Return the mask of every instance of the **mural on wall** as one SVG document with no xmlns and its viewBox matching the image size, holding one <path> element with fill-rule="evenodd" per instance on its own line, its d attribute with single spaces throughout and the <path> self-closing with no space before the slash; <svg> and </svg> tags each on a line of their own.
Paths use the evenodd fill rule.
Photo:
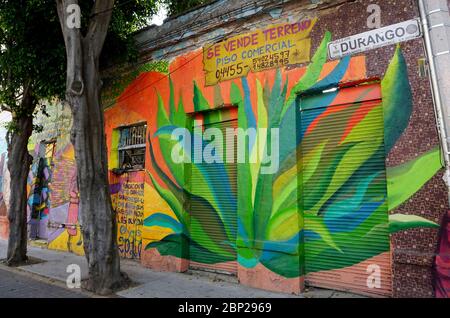
<svg viewBox="0 0 450 318">
<path fill-rule="evenodd" d="M 49 144 L 41 143 L 39 146 L 37 161 L 31 166 L 29 177 L 30 190 L 28 197 L 28 206 L 29 216 L 30 232 L 29 237 L 32 239 L 47 239 L 47 229 L 50 204 L 50 190 L 49 185 L 51 181 L 52 168 L 51 165 L 53 157 L 54 143 Z"/>
<path fill-rule="evenodd" d="M 439 147 L 432 148 L 409 161 L 377 171 L 362 181 L 357 181 L 359 172 L 372 164 L 375 156 L 387 157 L 408 126 L 413 109 L 412 93 L 409 81 L 406 62 L 399 45 L 396 50 L 381 82 L 382 102 L 367 108 L 355 108 L 353 113 L 344 115 L 331 105 L 342 96 L 341 90 L 322 96 L 320 103 L 325 105 L 298 128 L 297 94 L 301 92 L 327 89 L 339 83 L 354 82 L 367 78 L 365 56 L 348 57 L 338 61 L 327 62 L 327 45 L 331 39 L 331 34 L 326 32 L 308 67 L 288 67 L 255 72 L 241 78 L 228 80 L 207 88 L 202 57 L 196 52 L 188 53 L 173 60 L 167 69 L 173 73 L 152 71 L 144 72 L 128 85 L 105 114 L 108 145 L 112 144 L 112 131 L 119 126 L 147 120 L 150 133 L 147 148 L 142 241 L 142 254 L 156 251 L 159 255 L 184 259 L 190 259 L 187 245 L 202 252 L 191 253 L 196 259 L 191 260 L 200 263 L 233 261 L 236 253 L 239 265 L 245 268 L 260 268 L 286 278 L 294 278 L 316 271 L 329 271 L 350 267 L 382 255 L 389 259 L 390 244 L 389 234 L 418 227 L 439 228 L 438 224 L 421 216 L 396 212 L 397 208 L 414 196 L 442 167 Z M 274 175 L 261 174 L 262 162 L 238 164 L 238 188 L 236 193 L 231 183 L 222 182 L 211 187 L 209 172 L 194 164 L 186 165 L 173 162 L 170 153 L 177 142 L 171 139 L 171 133 L 178 127 L 189 128 L 190 113 L 220 108 L 225 105 L 238 106 L 239 128 L 280 128 L 280 170 Z M 372 149 L 368 156 L 349 159 L 363 146 L 362 131 L 376 114 L 383 118 L 384 140 L 372 140 Z M 217 201 L 218 193 L 229 192 L 229 199 L 238 202 L 238 240 L 233 242 L 223 208 Z M 304 149 L 304 141 L 332 121 L 339 121 L 336 139 L 319 142 L 304 155 L 300 166 L 296 155 Z M 307 167 L 302 176 L 304 184 L 320 175 L 317 167 L 326 167 L 327 175 L 318 194 L 308 197 L 307 192 L 300 196 L 298 188 L 302 165 Z M 193 216 L 186 202 L 187 196 L 208 211 L 218 224 L 213 230 L 204 226 L 208 221 Z M 195 186 L 191 187 L 189 178 L 185 178 L 187 168 L 202 176 L 202 194 L 198 193 Z M 337 261 L 315 266 L 324 254 L 337 260 L 343 255 L 352 255 L 345 264 Z M 300 263 L 305 253 L 304 242 L 314 247 L 316 254 L 310 256 L 307 267 Z M 384 195 L 370 201 L 366 200 L 377 187 L 385 187 Z M 382 233 L 384 238 L 373 245 L 364 244 L 375 233 Z M 333 178 L 342 166 L 350 167 L 344 178 Z M 269 134 L 261 134 L 256 138 L 268 147 L 270 142 Z M 346 203 L 351 208 L 341 215 L 333 212 Z M 341 227 L 330 227 L 338 219 L 351 220 Z M 303 211 L 297 203 L 300 199 L 307 205 Z M 228 169 L 218 167 L 226 177 Z M 359 95 L 348 103 L 358 103 Z M 309 215 L 306 227 L 303 214 Z M 255 144 L 250 151 L 257 151 Z M 203 239 L 196 239 L 200 232 Z"/>
<path fill-rule="evenodd" d="M 142 248 L 142 229 L 143 225 L 144 211 L 149 209 L 147 201 L 147 208 L 144 207 L 145 203 L 144 197 L 148 190 L 148 184 L 144 182 L 146 173 L 138 171 L 132 171 L 120 174 L 114 173 L 110 173 L 109 178 L 111 195 L 113 207 L 117 214 L 116 218 L 117 222 L 117 239 L 120 256 L 125 258 L 140 259 Z M 157 72 L 163 74 L 168 73 L 168 62 L 164 61 L 159 61 L 155 62 L 148 62 L 120 76 L 105 77 L 105 85 L 108 89 L 102 91 L 102 102 L 107 108 L 115 104 L 122 91 L 141 74 L 147 72 Z M 119 163 L 118 156 L 110 156 L 108 162 L 110 170 L 119 168 Z M 111 144 L 111 150 L 115 152 L 120 143 L 120 138 L 117 130 L 117 137 Z M 124 124 L 123 120 L 120 125 Z"/>
<path fill-rule="evenodd" d="M 110 184 L 113 207 L 117 214 L 117 219 L 118 247 L 120 256 L 126 258 L 139 259 L 141 255 L 142 245 L 142 229 L 144 213 L 144 172 L 130 172 L 125 175 L 119 176 L 112 174 L 110 177 Z"/>
<path fill-rule="evenodd" d="M 8 235 L 7 211 L 7 207 L 6 202 L 4 195 L 4 189 L 7 185 L 5 184 L 6 160 L 6 153 L 2 153 L 0 156 L 0 238 L 3 239 L 7 239 Z"/>
<path fill-rule="evenodd" d="M 3 111 L 0 114 L 0 239 L 7 239 L 9 234 L 9 222 L 7 216 L 7 207 L 9 200 L 9 191 L 10 193 L 9 184 L 10 180 L 9 176 L 9 172 L 7 166 L 7 151 L 6 134 L 7 132 L 6 127 L 7 123 L 11 120 L 11 113 Z"/>
<path fill-rule="evenodd" d="M 30 172 L 28 185 L 29 201 L 28 208 L 29 218 L 35 213 L 39 212 L 39 218 L 33 218 L 39 220 L 39 237 L 47 241 L 48 248 L 58 250 L 73 252 L 80 255 L 84 254 L 78 209 L 79 199 L 76 172 L 76 166 L 73 147 L 70 142 L 71 113 L 68 107 L 57 104 L 48 108 L 49 117 L 40 114 L 36 120 L 36 124 L 43 124 L 43 132 L 33 134 L 30 140 L 29 147 L 35 158 Z"/>
<path fill-rule="evenodd" d="M 117 102 L 117 99 L 121 94 L 124 89 L 143 72 L 158 72 L 164 74 L 168 73 L 168 62 L 163 60 L 162 61 L 150 62 L 146 63 L 124 73 L 122 71 L 121 76 L 116 76 L 114 73 L 111 77 L 105 74 L 102 79 L 104 83 L 104 87 L 106 87 L 109 89 L 103 89 L 101 93 L 102 104 L 107 108 L 113 105 Z"/>
</svg>

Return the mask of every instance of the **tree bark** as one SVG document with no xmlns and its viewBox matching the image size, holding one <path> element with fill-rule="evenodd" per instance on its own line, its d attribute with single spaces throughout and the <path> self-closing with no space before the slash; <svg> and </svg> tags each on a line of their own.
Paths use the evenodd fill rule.
<svg viewBox="0 0 450 318">
<path fill-rule="evenodd" d="M 75 149 L 75 157 L 77 165 L 80 200 L 79 206 L 84 247 L 89 269 L 89 277 L 84 287 L 89 290 L 102 295 L 110 294 L 115 290 L 128 285 L 128 278 L 120 270 L 120 260 L 117 243 L 117 236 L 116 213 L 112 207 L 108 179 L 106 138 L 104 131 L 104 117 L 100 99 L 101 82 L 99 72 L 99 58 L 108 27 L 114 0 L 95 1 L 93 15 L 90 20 L 87 34 L 84 38 L 79 29 L 70 29 L 66 24 L 66 7 L 71 4 L 77 4 L 77 0 L 57 0 L 58 12 L 66 44 L 67 62 L 67 86 L 66 99 L 70 106 L 73 117 L 73 123 L 71 133 L 71 140 Z"/>
<path fill-rule="evenodd" d="M 35 107 L 35 103 L 28 90 L 26 89 L 21 103 L 21 107 L 23 111 L 19 113 L 29 115 L 20 115 L 17 117 L 13 113 L 13 120 L 15 128 L 8 143 L 8 168 L 10 175 L 10 200 L 8 210 L 8 215 L 10 230 L 9 235 L 6 264 L 9 266 L 19 266 L 27 261 L 27 180 L 31 163 L 32 163 L 32 157 L 28 151 L 28 141 L 32 133 L 33 123 L 32 113 Z"/>
</svg>

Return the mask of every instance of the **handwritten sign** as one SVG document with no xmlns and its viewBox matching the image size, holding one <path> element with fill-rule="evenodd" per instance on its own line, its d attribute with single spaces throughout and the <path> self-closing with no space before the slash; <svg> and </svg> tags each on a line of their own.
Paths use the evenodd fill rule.
<svg viewBox="0 0 450 318">
<path fill-rule="evenodd" d="M 243 77 L 247 75 L 250 71 L 257 72 L 269 69 L 282 67 L 287 65 L 308 62 L 310 58 L 311 39 L 308 37 L 318 18 L 308 19 L 298 22 L 273 25 L 261 30 L 257 30 L 253 32 L 239 35 L 218 43 L 204 47 L 203 54 L 204 69 L 206 78 L 206 86 L 214 85 L 222 81 Z"/>
<path fill-rule="evenodd" d="M 118 247 L 120 255 L 125 258 L 140 258 L 142 243 L 142 232 L 144 203 L 144 183 L 138 182 L 127 182 L 122 184 L 121 189 L 114 201 L 113 204 L 117 212 L 118 234 Z"/>
</svg>

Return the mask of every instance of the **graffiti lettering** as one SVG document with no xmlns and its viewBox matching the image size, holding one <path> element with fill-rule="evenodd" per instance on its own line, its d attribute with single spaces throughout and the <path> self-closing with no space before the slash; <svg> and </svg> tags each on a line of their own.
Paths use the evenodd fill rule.
<svg viewBox="0 0 450 318">
<path fill-rule="evenodd" d="M 121 184 L 121 190 L 114 197 L 113 203 L 117 212 L 118 232 L 118 248 L 121 256 L 127 258 L 140 258 L 142 243 L 141 232 L 140 228 L 143 224 L 144 210 L 144 182 L 125 182 Z"/>
</svg>

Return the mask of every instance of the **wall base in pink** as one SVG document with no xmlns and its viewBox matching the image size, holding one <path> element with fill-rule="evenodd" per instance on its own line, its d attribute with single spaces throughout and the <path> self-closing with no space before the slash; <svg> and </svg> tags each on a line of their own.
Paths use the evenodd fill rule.
<svg viewBox="0 0 450 318">
<path fill-rule="evenodd" d="M 150 268 L 157 271 L 172 272 L 184 272 L 188 270 L 189 265 L 189 261 L 184 259 L 178 258 L 174 256 L 165 256 L 161 255 L 157 249 L 153 248 L 148 250 L 143 250 L 141 254 L 141 264 L 145 267 Z"/>
<path fill-rule="evenodd" d="M 6 216 L 0 216 L 0 239 L 4 239 L 7 240 L 9 236 L 9 222 Z"/>
<path fill-rule="evenodd" d="M 298 295 L 304 291 L 304 277 L 292 278 L 286 278 L 274 273 L 265 267 L 261 264 L 259 264 L 252 268 L 246 268 L 238 265 L 238 277 L 240 284 L 255 288 L 276 292 Z"/>
</svg>

